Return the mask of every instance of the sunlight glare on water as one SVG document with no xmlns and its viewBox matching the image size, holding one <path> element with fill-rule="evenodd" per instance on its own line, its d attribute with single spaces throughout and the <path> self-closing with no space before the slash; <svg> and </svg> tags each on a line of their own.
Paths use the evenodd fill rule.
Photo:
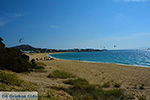
<svg viewBox="0 0 150 100">
<path fill-rule="evenodd" d="M 56 58 L 68 60 L 78 60 L 82 61 L 97 62 L 110 63 L 123 64 L 130 65 L 145 66 L 150 67 L 150 51 L 142 50 L 107 50 L 109 51 L 97 52 L 79 52 L 63 53 L 55 54 L 51 54 L 51 56 Z"/>
</svg>

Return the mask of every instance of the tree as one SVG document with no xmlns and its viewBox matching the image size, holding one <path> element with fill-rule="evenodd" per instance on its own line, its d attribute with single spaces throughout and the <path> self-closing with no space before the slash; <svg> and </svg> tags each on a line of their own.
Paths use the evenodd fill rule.
<svg viewBox="0 0 150 100">
<path fill-rule="evenodd" d="M 5 44 L 2 42 L 3 40 L 0 36 L 0 49 L 5 48 Z"/>
<path fill-rule="evenodd" d="M 2 42 L 3 40 L 0 36 L 0 69 L 4 69 L 11 70 L 15 72 L 23 72 L 30 71 L 32 69 L 32 65 L 29 61 L 29 57 L 21 52 L 19 49 L 11 48 L 6 48 L 4 43 Z"/>
</svg>

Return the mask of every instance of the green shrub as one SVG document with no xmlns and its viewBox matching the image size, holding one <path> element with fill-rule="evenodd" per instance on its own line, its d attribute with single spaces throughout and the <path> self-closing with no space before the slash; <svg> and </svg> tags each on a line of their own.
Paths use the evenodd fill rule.
<svg viewBox="0 0 150 100">
<path fill-rule="evenodd" d="M 29 56 L 26 55 L 22 53 L 19 49 L 13 48 L 6 48 L 2 41 L 2 38 L 0 38 L 0 69 L 4 69 L 9 70 L 20 73 L 21 72 L 26 72 L 33 71 L 35 69 L 40 69 L 43 67 L 41 66 L 37 66 L 34 62 L 34 61 L 29 62 Z"/>
<path fill-rule="evenodd" d="M 37 66 L 41 66 L 45 67 L 47 65 L 41 62 L 36 62 Z"/>
<path fill-rule="evenodd" d="M 136 85 L 138 84 L 134 85 L 135 86 L 132 88 L 137 89 L 143 90 L 144 88 L 144 84 Z"/>
<path fill-rule="evenodd" d="M 0 85 L 0 90 L 3 91 L 10 91 L 14 88 L 9 85 L 2 83 Z"/>
<path fill-rule="evenodd" d="M 45 72 L 46 71 L 43 65 L 45 64 L 41 63 L 33 62 L 33 59 L 32 61 L 32 71 L 37 72 Z"/>
<path fill-rule="evenodd" d="M 122 95 L 122 90 L 120 89 L 114 89 L 110 90 L 107 90 L 104 92 L 105 96 L 109 96 L 112 97 L 110 96 L 117 97 L 118 97 Z"/>
<path fill-rule="evenodd" d="M 122 90 L 120 89 L 107 90 L 107 91 L 102 89 L 100 86 L 88 84 L 90 83 L 86 80 L 81 78 L 77 78 L 79 79 L 71 79 L 63 82 L 66 84 L 69 84 L 73 86 L 71 87 L 62 89 L 74 97 L 75 100 L 127 100 L 125 96 L 123 94 Z"/>
<path fill-rule="evenodd" d="M 110 82 L 104 82 L 102 85 L 103 88 L 107 88 L 110 87 Z"/>
<path fill-rule="evenodd" d="M 123 94 L 122 90 L 120 89 L 107 90 L 107 91 L 100 88 L 94 85 L 85 85 L 84 87 L 72 86 L 74 87 L 64 89 L 64 91 L 68 92 L 68 93 L 74 97 L 74 98 L 78 100 L 78 99 L 81 100 L 127 100 L 125 96 Z"/>
<path fill-rule="evenodd" d="M 15 85 L 20 86 L 23 81 L 18 78 L 15 74 L 9 73 L 2 71 L 0 71 L 0 82 L 10 85 Z"/>
<path fill-rule="evenodd" d="M 72 74 L 67 72 L 56 70 L 54 71 L 47 76 L 50 78 L 59 78 L 63 79 L 70 78 L 74 78 L 76 76 Z"/>
<path fill-rule="evenodd" d="M 44 94 L 46 95 L 43 95 L 39 94 L 39 96 L 38 100 L 61 100 L 58 96 L 58 95 L 55 91 L 49 90 L 48 89 L 47 93 Z M 68 100 L 68 99 L 67 98 L 67 100 Z"/>
<path fill-rule="evenodd" d="M 77 87 L 83 87 L 89 85 L 89 82 L 87 80 L 80 78 L 76 78 L 78 79 L 71 79 L 63 82 L 66 84 L 69 84 L 74 86 Z"/>
<path fill-rule="evenodd" d="M 5 90 L 9 90 L 10 92 L 10 90 L 25 91 L 32 91 L 37 89 L 36 85 L 32 83 L 24 81 L 20 79 L 14 74 L 9 72 L 1 71 L 0 72 L 0 82 L 1 82 L 0 86 L 0 90 L 7 91 Z"/>
<path fill-rule="evenodd" d="M 121 84 L 119 83 L 115 83 L 112 85 L 116 88 L 120 88 Z"/>
<path fill-rule="evenodd" d="M 98 89 L 93 85 L 85 85 L 81 87 L 79 86 L 74 86 L 70 88 L 65 89 L 63 90 L 67 92 L 74 97 L 75 99 L 84 100 L 97 100 L 103 93 L 104 92 L 100 89 Z"/>
<path fill-rule="evenodd" d="M 21 91 L 37 91 L 37 85 L 30 82 L 28 82 L 24 81 L 24 83 L 23 81 L 20 87 L 22 88 L 18 90 Z"/>
<path fill-rule="evenodd" d="M 140 84 L 142 85 L 139 85 L 139 89 L 142 90 L 144 89 L 144 84 Z"/>
<path fill-rule="evenodd" d="M 4 51 L 2 52 L 0 52 L 0 63 L 1 69 L 5 69 L 10 70 L 16 72 L 26 72 L 31 70 L 32 66 L 29 62 L 29 57 L 24 54 L 19 50 L 14 48 L 3 48 Z"/>
</svg>

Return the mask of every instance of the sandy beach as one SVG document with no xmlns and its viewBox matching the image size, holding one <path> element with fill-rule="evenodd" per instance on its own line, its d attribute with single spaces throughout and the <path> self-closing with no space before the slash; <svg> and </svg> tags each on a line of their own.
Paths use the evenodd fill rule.
<svg viewBox="0 0 150 100">
<path fill-rule="evenodd" d="M 150 100 L 150 68 L 144 67 L 131 66 L 115 64 L 97 63 L 84 62 L 76 61 L 62 60 L 54 59 L 56 60 L 44 61 L 40 61 L 47 65 L 46 68 L 47 72 L 45 73 L 32 73 L 24 76 L 28 77 L 29 78 L 25 78 L 30 81 L 40 83 L 38 84 L 42 84 L 44 83 L 46 85 L 51 83 L 51 85 L 64 85 L 62 84 L 61 84 L 60 80 L 54 81 L 43 78 L 50 72 L 57 69 L 57 70 L 61 70 L 72 73 L 82 78 L 84 78 L 88 80 L 91 84 L 102 84 L 105 82 L 116 82 L 121 84 L 121 88 L 126 90 L 127 93 L 129 93 L 141 95 L 146 95 Z M 44 57 L 48 55 L 48 53 L 39 53 L 37 54 L 27 54 L 29 55 L 31 59 L 36 58 L 40 58 Z M 139 85 L 143 84 L 144 84 L 144 88 L 143 90 L 135 89 L 134 87 Z M 42 82 L 39 80 L 43 80 Z"/>
</svg>

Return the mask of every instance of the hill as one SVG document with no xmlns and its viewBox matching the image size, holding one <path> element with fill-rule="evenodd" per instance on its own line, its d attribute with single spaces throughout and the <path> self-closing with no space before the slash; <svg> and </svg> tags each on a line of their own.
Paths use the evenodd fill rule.
<svg viewBox="0 0 150 100">
<path fill-rule="evenodd" d="M 29 45 L 21 45 L 13 47 L 19 49 L 20 49 L 24 51 L 27 50 L 32 50 L 36 49 L 36 48 Z"/>
<path fill-rule="evenodd" d="M 101 49 L 103 50 L 97 49 L 90 49 L 92 48 L 84 49 L 77 49 L 79 48 L 71 49 L 64 49 L 66 50 L 60 49 L 54 49 L 40 48 L 36 48 L 29 45 L 20 45 L 18 46 L 13 47 L 11 48 L 15 48 L 19 49 L 24 52 L 31 53 L 44 53 L 57 52 L 87 52 L 100 51 L 98 52 L 102 51 L 106 51 L 106 49 Z"/>
</svg>

